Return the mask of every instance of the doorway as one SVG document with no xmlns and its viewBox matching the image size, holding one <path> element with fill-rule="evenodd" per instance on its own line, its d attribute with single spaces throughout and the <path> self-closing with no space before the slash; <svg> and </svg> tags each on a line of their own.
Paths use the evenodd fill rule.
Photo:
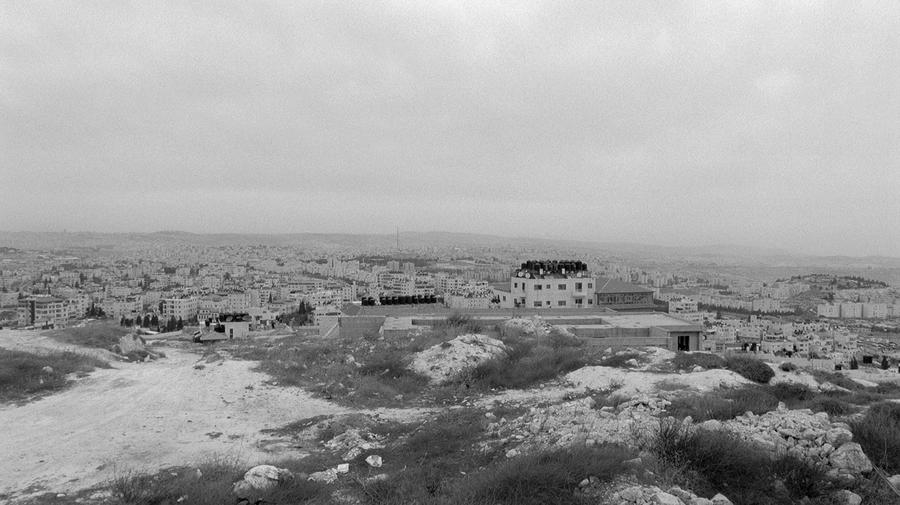
<svg viewBox="0 0 900 505">
<path fill-rule="evenodd" d="M 677 351 L 690 351 L 690 335 L 678 335 L 677 338 Z"/>
</svg>

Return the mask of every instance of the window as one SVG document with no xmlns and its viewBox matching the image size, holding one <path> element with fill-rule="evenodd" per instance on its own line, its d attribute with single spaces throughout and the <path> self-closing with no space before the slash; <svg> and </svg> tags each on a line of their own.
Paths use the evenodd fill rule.
<svg viewBox="0 0 900 505">
<path fill-rule="evenodd" d="M 516 283 L 518 282 L 514 283 L 514 288 L 518 288 L 518 283 Z"/>
<path fill-rule="evenodd" d="M 579 298 L 575 300 L 576 305 L 582 305 L 583 300 L 580 298 Z"/>
<path fill-rule="evenodd" d="M 593 300 L 591 299 L 589 299 L 588 302 L 589 305 L 592 305 L 593 304 Z"/>
<path fill-rule="evenodd" d="M 593 285 L 592 287 L 592 283 L 588 283 L 587 286 L 588 289 L 592 289 Z"/>
<path fill-rule="evenodd" d="M 534 290 L 542 290 L 542 285 L 538 284 L 535 284 L 534 286 Z"/>
<path fill-rule="evenodd" d="M 534 307 L 540 308 L 542 305 L 542 303 L 540 301 L 536 301 L 533 303 Z"/>
<path fill-rule="evenodd" d="M 547 288 L 548 290 L 551 289 L 551 284 L 547 284 L 546 286 L 546 290 Z"/>
<path fill-rule="evenodd" d="M 576 291 L 581 291 L 583 286 L 581 282 L 577 282 L 576 284 L 575 282 L 575 287 Z"/>
<path fill-rule="evenodd" d="M 566 301 L 564 300 L 559 300 L 557 304 L 558 306 L 563 307 L 561 306 L 566 306 Z"/>
<path fill-rule="evenodd" d="M 545 302 L 546 307 L 547 306 L 550 306 L 551 304 L 551 303 L 549 300 Z"/>
<path fill-rule="evenodd" d="M 565 290 L 566 288 L 566 284 L 558 284 L 558 290 Z"/>
</svg>

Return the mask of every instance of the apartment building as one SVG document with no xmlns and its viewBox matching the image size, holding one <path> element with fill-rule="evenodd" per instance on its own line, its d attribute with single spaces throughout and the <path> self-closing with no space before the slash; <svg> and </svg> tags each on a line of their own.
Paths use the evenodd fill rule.
<svg viewBox="0 0 900 505">
<path fill-rule="evenodd" d="M 199 308 L 199 300 L 195 297 L 173 297 L 171 298 L 163 298 L 161 301 L 161 316 L 165 321 L 171 318 L 180 319 L 184 321 L 193 320 L 197 317 Z"/>
<path fill-rule="evenodd" d="M 520 269 L 516 270 L 510 280 L 510 293 L 514 307 L 553 309 L 594 307 L 594 280 L 583 261 L 529 261 L 522 264 Z"/>
<path fill-rule="evenodd" d="M 18 323 L 23 326 L 42 325 L 65 326 L 69 318 L 70 314 L 68 303 L 64 300 L 60 298 L 48 295 L 33 295 L 19 300 L 17 309 Z"/>
</svg>

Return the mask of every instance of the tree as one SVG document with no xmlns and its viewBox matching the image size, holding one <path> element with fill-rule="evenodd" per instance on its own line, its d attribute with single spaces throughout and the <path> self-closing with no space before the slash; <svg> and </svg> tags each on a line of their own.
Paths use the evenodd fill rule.
<svg viewBox="0 0 900 505">
<path fill-rule="evenodd" d="M 853 357 L 851 357 L 850 364 L 850 368 L 851 370 L 855 370 L 859 368 L 858 362 L 855 356 Z"/>
<path fill-rule="evenodd" d="M 184 326 L 184 325 L 183 321 L 181 317 L 179 317 L 176 324 L 176 329 L 178 330 L 182 330 Z"/>
<path fill-rule="evenodd" d="M 159 328 L 159 319 L 157 315 L 155 314 L 154 313 L 151 319 L 149 328 L 150 327 L 156 327 L 158 332 Z"/>
<path fill-rule="evenodd" d="M 143 318 L 142 325 L 142 327 L 149 328 L 151 325 L 151 319 L 149 314 L 145 314 Z"/>
<path fill-rule="evenodd" d="M 122 326 L 126 326 L 126 319 L 123 315 L 120 320 L 120 325 Z"/>
<path fill-rule="evenodd" d="M 881 369 L 885 370 L 889 369 L 889 362 L 887 356 L 883 356 L 882 359 L 881 365 Z"/>
</svg>

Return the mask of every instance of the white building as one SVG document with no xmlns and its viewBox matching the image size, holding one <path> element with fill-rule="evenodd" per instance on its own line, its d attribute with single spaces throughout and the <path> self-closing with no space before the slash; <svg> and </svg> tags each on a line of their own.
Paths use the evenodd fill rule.
<svg viewBox="0 0 900 505">
<path fill-rule="evenodd" d="M 559 309 L 592 307 L 595 293 L 594 279 L 588 271 L 585 264 L 579 261 L 547 262 L 530 261 L 522 264 L 510 280 L 510 292 L 514 306 L 526 308 Z"/>
</svg>

